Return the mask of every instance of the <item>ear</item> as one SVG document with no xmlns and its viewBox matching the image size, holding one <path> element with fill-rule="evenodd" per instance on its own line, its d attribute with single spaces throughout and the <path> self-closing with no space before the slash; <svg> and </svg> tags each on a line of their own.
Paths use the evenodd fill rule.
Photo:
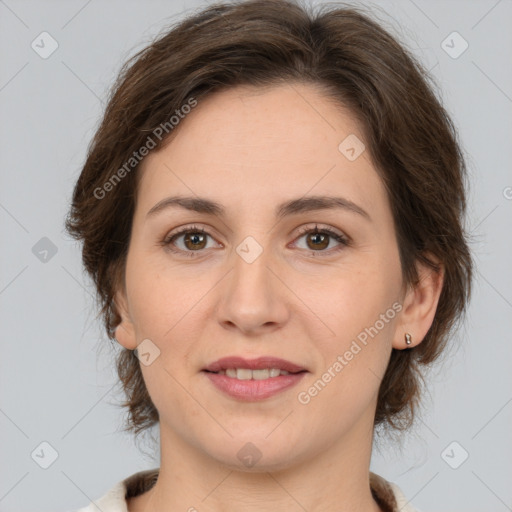
<svg viewBox="0 0 512 512">
<path fill-rule="evenodd" d="M 118 311 L 121 316 L 121 321 L 115 329 L 115 337 L 119 344 L 128 349 L 133 350 L 137 347 L 135 328 L 129 313 L 128 303 L 125 291 L 123 289 L 116 292 L 114 301 Z"/>
<path fill-rule="evenodd" d="M 417 263 L 418 274 L 419 282 L 414 286 L 410 286 L 407 291 L 403 303 L 403 308 L 396 326 L 395 335 L 393 342 L 393 348 L 400 349 L 411 348 L 421 343 L 429 330 L 433 322 L 437 308 L 444 280 L 444 266 L 435 258 L 430 253 L 428 257 L 437 264 L 439 268 L 438 272 L 422 263 Z M 405 335 L 406 333 L 410 334 L 412 343 L 407 346 Z"/>
</svg>

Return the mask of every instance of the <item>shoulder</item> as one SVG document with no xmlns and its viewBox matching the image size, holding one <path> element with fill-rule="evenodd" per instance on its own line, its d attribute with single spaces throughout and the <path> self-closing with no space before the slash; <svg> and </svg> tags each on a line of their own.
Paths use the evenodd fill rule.
<svg viewBox="0 0 512 512">
<path fill-rule="evenodd" d="M 133 474 L 126 478 L 118 482 L 113 486 L 101 497 L 92 501 L 86 506 L 73 512 L 128 512 L 127 503 L 127 498 L 134 497 L 150 489 L 154 484 L 158 477 L 158 468 L 141 471 Z"/>
<path fill-rule="evenodd" d="M 397 510 L 401 512 L 421 512 L 414 507 L 412 503 L 408 500 L 401 490 L 395 483 L 389 482 L 389 483 L 395 494 L 395 497 L 397 501 Z"/>
<path fill-rule="evenodd" d="M 81 508 L 74 512 L 127 512 L 125 495 L 126 489 L 124 481 L 121 481 L 116 484 L 105 494 L 101 497 L 93 501 L 85 507 Z"/>
<path fill-rule="evenodd" d="M 374 473 L 370 472 L 370 485 L 372 493 L 375 499 L 384 512 L 419 512 L 407 499 L 399 487 L 395 484 Z"/>
</svg>

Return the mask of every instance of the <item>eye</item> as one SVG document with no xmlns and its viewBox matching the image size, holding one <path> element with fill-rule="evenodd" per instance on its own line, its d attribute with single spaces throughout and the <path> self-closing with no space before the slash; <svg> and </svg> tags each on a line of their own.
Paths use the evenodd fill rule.
<svg viewBox="0 0 512 512">
<path fill-rule="evenodd" d="M 203 229 L 196 226 L 186 226 L 179 231 L 169 234 L 161 243 L 165 248 L 174 253 L 191 257 L 195 257 L 205 249 L 211 248 L 208 244 L 208 238 L 212 238 L 210 234 Z M 298 239 L 306 237 L 306 247 L 299 247 L 299 248 L 312 251 L 313 257 L 318 253 L 324 253 L 331 254 L 340 250 L 350 245 L 350 239 L 339 233 L 327 227 L 319 229 L 317 225 L 314 227 L 305 227 L 300 230 Z M 339 245 L 326 250 L 331 244 L 333 240 Z"/>
<path fill-rule="evenodd" d="M 302 228 L 300 231 L 300 235 L 298 239 L 305 237 L 306 243 L 306 247 L 301 247 L 307 250 L 311 250 L 315 253 L 329 253 L 336 252 L 349 245 L 349 239 L 343 235 L 329 228 L 322 228 L 320 230 L 316 224 L 314 228 L 308 227 Z M 326 250 L 331 244 L 333 240 L 339 244 L 336 247 Z"/>
<path fill-rule="evenodd" d="M 212 238 L 204 229 L 193 226 L 187 226 L 177 232 L 170 234 L 163 240 L 162 244 L 172 252 L 183 254 L 186 254 L 191 257 L 195 256 L 194 252 L 201 252 L 201 250 L 209 248 L 207 244 L 208 237 Z M 175 243 L 181 239 L 182 239 L 182 244 Z"/>
</svg>

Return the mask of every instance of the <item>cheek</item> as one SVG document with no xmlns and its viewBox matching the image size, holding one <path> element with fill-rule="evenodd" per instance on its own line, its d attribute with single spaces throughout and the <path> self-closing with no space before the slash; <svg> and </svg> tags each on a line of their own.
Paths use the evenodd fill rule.
<svg viewBox="0 0 512 512">
<path fill-rule="evenodd" d="M 376 404 L 379 388 L 391 354 L 396 313 L 391 304 L 381 309 L 376 301 L 362 303 L 356 310 L 354 303 L 350 309 L 341 310 L 336 327 L 336 338 L 327 338 L 317 341 L 317 347 L 322 356 L 322 361 L 314 378 L 298 391 L 302 394 L 297 396 L 298 406 L 305 409 L 307 418 L 323 417 L 326 435 L 349 429 L 350 425 L 366 414 L 371 404 Z"/>
<path fill-rule="evenodd" d="M 322 330 L 327 340 L 338 341 L 343 344 L 350 340 L 355 338 L 362 332 L 378 323 L 379 331 L 389 331 L 397 312 L 392 307 L 400 298 L 400 277 L 396 265 L 378 268 L 370 265 L 366 267 L 354 268 L 333 277 L 322 289 L 309 292 L 307 300 L 324 324 L 330 328 L 328 333 L 326 329 Z M 380 320 L 384 314 L 384 326 Z"/>
<path fill-rule="evenodd" d="M 210 318 L 205 309 L 207 302 L 203 300 L 205 293 L 205 282 L 194 278 L 189 282 L 177 273 L 166 272 L 147 261 L 136 269 L 135 258 L 130 281 L 127 285 L 132 298 L 131 309 L 137 341 L 149 339 L 159 348 L 158 357 L 151 366 L 140 365 L 150 394 L 158 408 L 159 397 L 167 401 L 171 395 L 176 407 L 181 397 L 179 382 L 185 382 L 188 375 L 197 371 L 193 357 L 199 350 L 198 346 L 204 337 L 201 333 L 205 318 Z M 186 407 L 187 396 L 183 396 L 184 403 L 179 406 Z"/>
<path fill-rule="evenodd" d="M 186 283 L 178 272 L 166 266 L 167 261 L 160 255 L 147 255 L 142 251 L 130 254 L 127 264 L 126 283 L 128 294 L 130 298 L 130 309 L 132 318 L 138 338 L 153 337 L 157 340 L 164 340 L 183 319 L 186 323 L 188 319 L 187 311 L 193 314 L 193 306 L 199 302 L 202 289 L 196 276 L 194 282 Z"/>
<path fill-rule="evenodd" d="M 390 357 L 397 318 L 401 309 L 400 298 L 401 277 L 398 259 L 381 259 L 383 263 L 359 266 L 331 281 L 337 284 L 310 297 L 315 310 L 330 330 L 326 335 L 318 336 L 315 343 L 322 357 L 321 369 L 322 373 L 320 387 L 324 381 L 328 381 L 331 391 L 325 394 L 325 398 L 339 402 L 364 395 L 369 399 L 376 393 Z M 353 390 L 354 396 L 347 390 Z"/>
</svg>

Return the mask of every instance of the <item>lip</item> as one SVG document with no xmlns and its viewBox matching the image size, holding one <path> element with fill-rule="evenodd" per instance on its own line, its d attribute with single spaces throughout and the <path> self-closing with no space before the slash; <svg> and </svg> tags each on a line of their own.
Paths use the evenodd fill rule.
<svg viewBox="0 0 512 512">
<path fill-rule="evenodd" d="M 202 372 L 217 389 L 235 399 L 248 402 L 264 400 L 280 393 L 298 384 L 308 372 L 305 368 L 286 360 L 269 356 L 265 356 L 250 360 L 242 357 L 234 356 L 220 359 L 204 368 Z M 239 380 L 223 374 L 213 373 L 230 368 L 243 368 L 255 370 L 269 368 L 277 368 L 290 372 L 289 375 L 282 375 L 259 380 Z"/>
<path fill-rule="evenodd" d="M 243 401 L 260 401 L 271 397 L 297 384 L 306 374 L 306 372 L 279 376 L 261 380 L 240 380 L 219 374 L 203 371 L 203 372 L 217 389 L 234 398 Z"/>
<path fill-rule="evenodd" d="M 296 373 L 308 370 L 290 361 L 270 356 L 264 356 L 254 359 L 248 359 L 238 356 L 231 356 L 229 357 L 222 358 L 212 363 L 202 370 L 210 372 L 217 372 L 231 368 L 244 368 L 254 370 L 269 368 L 276 368 L 287 371 L 291 373 Z"/>
</svg>

